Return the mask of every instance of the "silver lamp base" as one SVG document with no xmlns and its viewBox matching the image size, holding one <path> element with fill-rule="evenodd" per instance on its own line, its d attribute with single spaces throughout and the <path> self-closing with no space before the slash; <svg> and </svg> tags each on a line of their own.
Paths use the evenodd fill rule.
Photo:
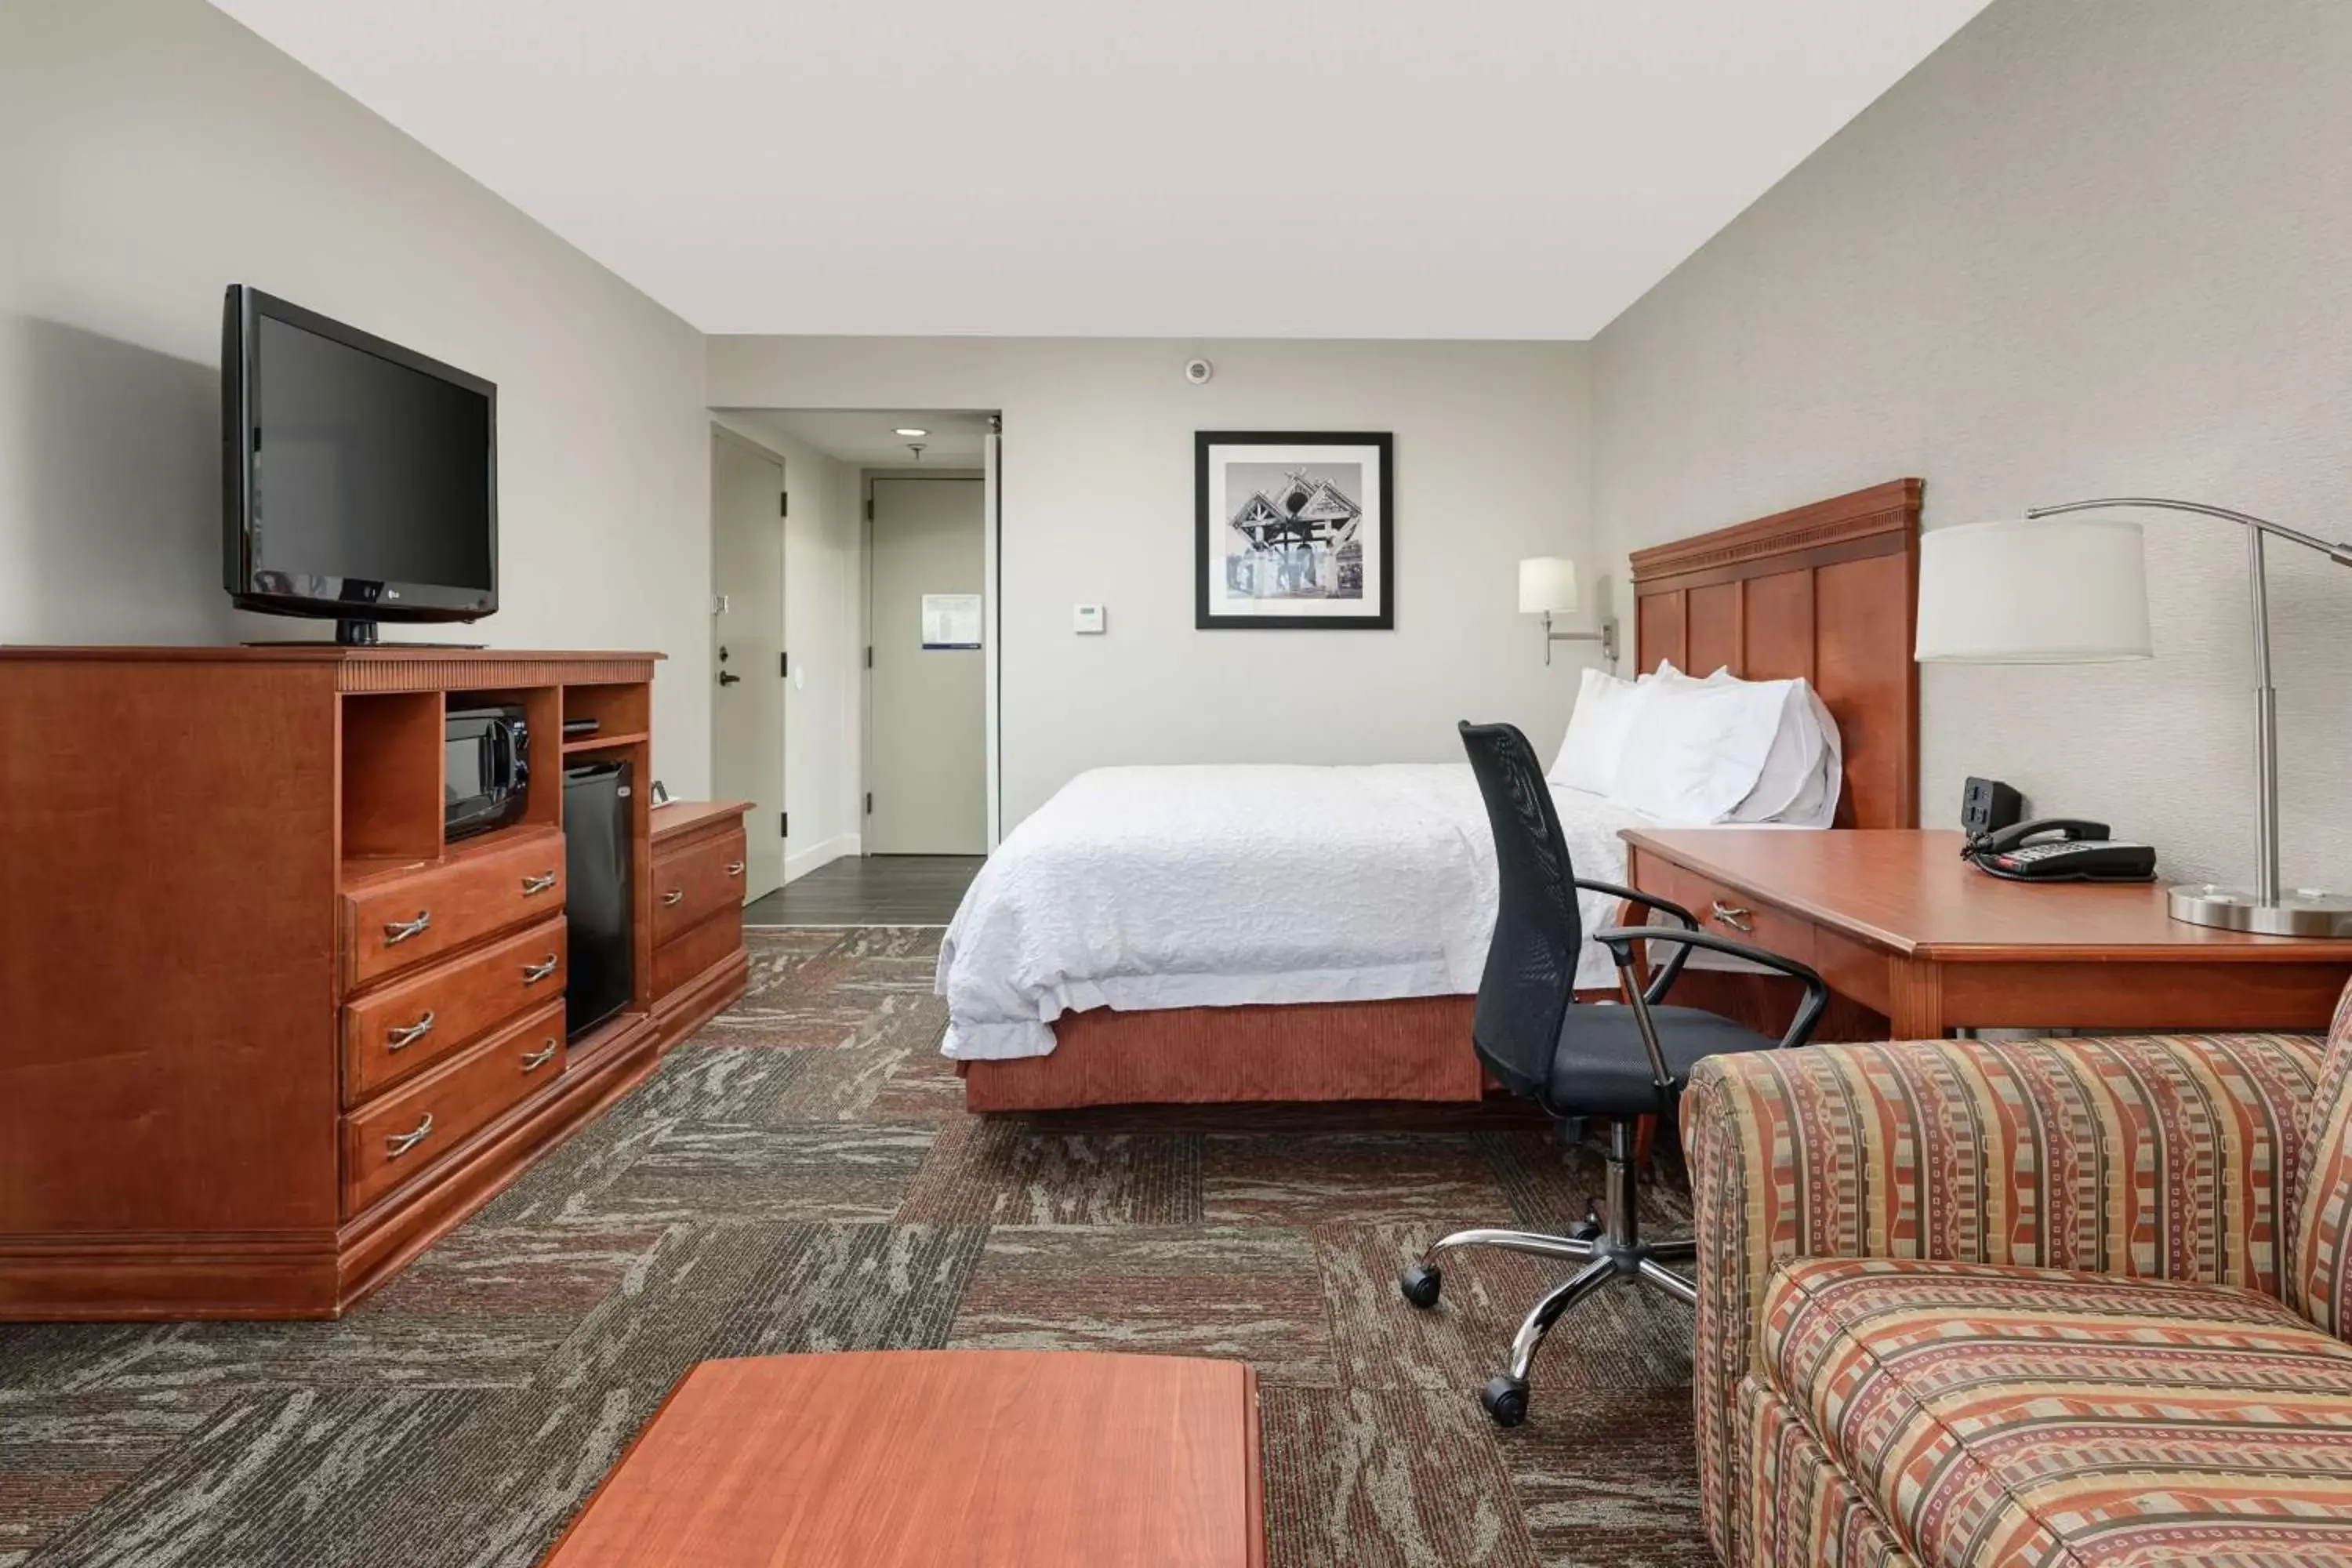
<svg viewBox="0 0 2352 1568">
<path fill-rule="evenodd" d="M 2182 884 L 2169 889 L 2170 918 L 2186 923 L 2263 934 L 2297 937 L 2352 937 L 2352 898 L 2316 889 L 2302 889 L 2283 892 L 2275 903 L 2261 903 L 2254 894 L 2215 885 Z"/>
</svg>

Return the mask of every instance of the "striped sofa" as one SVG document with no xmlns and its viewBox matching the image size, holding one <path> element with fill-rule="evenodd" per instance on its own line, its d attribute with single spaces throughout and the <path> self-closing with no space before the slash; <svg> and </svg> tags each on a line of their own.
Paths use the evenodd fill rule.
<svg viewBox="0 0 2352 1568">
<path fill-rule="evenodd" d="M 2343 1239 L 2352 1179 L 2352 990 L 2326 1038 L 2257 1035 L 1839 1046 L 1707 1059 L 1693 1077 L 1682 1117 L 1702 1247 L 1695 1394 L 1705 1520 L 1717 1552 L 1732 1568 L 2013 1564 L 2098 1568 L 2216 1562 L 2243 1568 L 2352 1563 L 2352 1259 Z"/>
</svg>

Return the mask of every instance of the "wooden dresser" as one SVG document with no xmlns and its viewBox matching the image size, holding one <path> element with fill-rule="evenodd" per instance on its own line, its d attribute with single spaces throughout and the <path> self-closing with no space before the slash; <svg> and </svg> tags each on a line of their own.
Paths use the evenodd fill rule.
<svg viewBox="0 0 2352 1568">
<path fill-rule="evenodd" d="M 661 1052 L 741 992 L 740 806 L 648 808 L 653 655 L 384 647 L 0 648 L 0 1319 L 336 1316 L 652 1069 Z M 634 992 L 616 1016 L 566 1044 L 564 763 L 614 758 L 634 764 L 627 835 L 633 895 Z M 452 843 L 443 837 L 444 712 L 457 700 L 519 703 L 529 720 L 531 787 L 522 819 Z M 565 741 L 565 719 L 597 721 L 594 733 Z"/>
</svg>

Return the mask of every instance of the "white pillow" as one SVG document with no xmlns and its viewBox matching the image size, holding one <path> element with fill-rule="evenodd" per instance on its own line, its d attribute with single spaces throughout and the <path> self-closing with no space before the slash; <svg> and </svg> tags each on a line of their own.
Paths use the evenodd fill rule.
<svg viewBox="0 0 2352 1568">
<path fill-rule="evenodd" d="M 1691 679 L 1666 665 L 1645 689 L 1609 795 L 1613 802 L 1666 821 L 1702 825 L 1725 821 L 1757 785 L 1781 724 L 1790 683 Z"/>
<path fill-rule="evenodd" d="M 1822 779 L 1824 756 L 1835 746 L 1836 727 L 1805 679 L 1749 683 L 1783 689 L 1781 720 L 1758 784 L 1732 813 L 1731 821 L 1752 823 L 1796 820 L 1792 815 L 1809 790 L 1818 797 Z"/>
<path fill-rule="evenodd" d="M 1825 828 L 1832 826 L 1843 786 L 1843 740 L 1833 716 L 1807 679 L 1794 678 L 1781 684 L 1793 686 L 1801 701 L 1791 696 L 1783 706 L 1781 724 L 1758 784 L 1728 820 Z M 1706 679 L 1708 684 L 1744 683 L 1722 666 Z M 1661 665 L 1661 676 L 1687 680 L 1668 661 Z"/>
<path fill-rule="evenodd" d="M 1843 789 L 1843 756 L 1842 737 L 1834 719 L 1820 697 L 1808 684 L 1805 689 L 1806 702 L 1825 742 L 1818 768 L 1796 798 L 1775 819 L 1785 824 L 1817 828 L 1832 827 Z"/>
<path fill-rule="evenodd" d="M 1548 775 L 1551 783 L 1601 795 L 1608 795 L 1614 782 L 1649 677 L 1629 682 L 1598 668 L 1587 668 L 1562 745 Z"/>
<path fill-rule="evenodd" d="M 1842 793 L 1842 768 L 1833 753 L 1824 752 L 1821 763 L 1791 805 L 1774 820 L 1783 826 L 1825 829 L 1833 826 L 1838 802 Z"/>
</svg>

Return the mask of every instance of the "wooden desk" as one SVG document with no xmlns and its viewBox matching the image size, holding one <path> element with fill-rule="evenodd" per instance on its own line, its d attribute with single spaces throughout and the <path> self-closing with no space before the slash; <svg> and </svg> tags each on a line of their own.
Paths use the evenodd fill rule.
<svg viewBox="0 0 2352 1568">
<path fill-rule="evenodd" d="M 1240 1363 L 1121 1354 L 971 1351 L 861 1352 L 706 1362 L 683 1381 L 552 1552 L 544 1568 L 900 1568 L 950 1563 L 974 1568 L 1092 1568 L 1126 1563 L 1164 1568 L 1263 1568 L 1265 1553 L 1255 1373 Z"/>
<path fill-rule="evenodd" d="M 1960 859 L 1958 831 L 1916 829 L 1808 831 L 1712 828 L 1693 830 L 1625 830 L 1633 884 L 1690 909 L 1704 929 L 1746 941 L 1811 964 L 1840 995 L 1885 1016 L 1895 1038 L 1935 1037 L 1961 1027 L 2078 1027 L 2114 1030 L 2324 1030 L 2352 971 L 2352 941 L 2263 937 L 2189 925 L 2168 919 L 2163 885 L 2022 884 L 1986 876 Z"/>
</svg>

